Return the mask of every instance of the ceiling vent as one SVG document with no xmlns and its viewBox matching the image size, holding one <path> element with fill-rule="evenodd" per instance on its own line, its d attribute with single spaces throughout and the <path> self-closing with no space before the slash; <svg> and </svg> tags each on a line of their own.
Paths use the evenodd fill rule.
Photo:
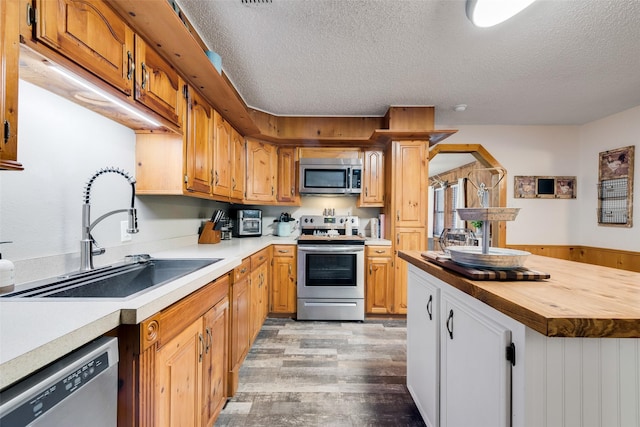
<svg viewBox="0 0 640 427">
<path fill-rule="evenodd" d="M 244 4 L 249 4 L 247 5 L 255 4 L 272 3 L 272 0 L 241 0 L 241 3 Z"/>
</svg>

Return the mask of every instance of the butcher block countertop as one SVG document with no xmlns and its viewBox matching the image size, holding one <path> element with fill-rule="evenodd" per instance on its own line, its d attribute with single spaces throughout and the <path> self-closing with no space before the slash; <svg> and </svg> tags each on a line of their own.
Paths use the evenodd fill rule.
<svg viewBox="0 0 640 427">
<path fill-rule="evenodd" d="M 551 274 L 549 279 L 533 281 L 486 281 L 472 280 L 424 259 L 419 251 L 400 251 L 399 256 L 413 265 L 468 294 L 536 331 L 549 337 L 640 338 L 640 273 L 534 255 L 528 256 L 524 267 Z"/>
</svg>

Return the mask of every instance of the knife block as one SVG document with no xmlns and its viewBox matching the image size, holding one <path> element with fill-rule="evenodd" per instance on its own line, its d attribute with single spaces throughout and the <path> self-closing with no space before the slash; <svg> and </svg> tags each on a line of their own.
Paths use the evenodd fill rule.
<svg viewBox="0 0 640 427">
<path fill-rule="evenodd" d="M 210 221 L 207 221 L 203 228 L 203 229 L 199 237 L 198 244 L 215 244 L 221 242 L 221 230 L 213 230 L 214 223 Z"/>
</svg>

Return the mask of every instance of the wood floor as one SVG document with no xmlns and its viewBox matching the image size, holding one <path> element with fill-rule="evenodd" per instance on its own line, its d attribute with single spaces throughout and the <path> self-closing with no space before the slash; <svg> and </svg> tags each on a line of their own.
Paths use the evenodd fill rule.
<svg viewBox="0 0 640 427">
<path fill-rule="evenodd" d="M 353 322 L 317 322 L 270 318 L 266 321 L 241 369 L 238 393 L 230 399 L 217 420 L 215 426 L 421 426 L 425 425 L 406 388 L 406 322 L 402 320 L 368 320 L 363 323 Z"/>
</svg>

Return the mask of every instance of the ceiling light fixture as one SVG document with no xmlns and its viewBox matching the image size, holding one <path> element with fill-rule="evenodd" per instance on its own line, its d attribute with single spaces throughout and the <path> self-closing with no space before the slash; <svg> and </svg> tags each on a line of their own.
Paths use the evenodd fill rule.
<svg viewBox="0 0 640 427">
<path fill-rule="evenodd" d="M 96 95 L 97 95 L 142 120 L 155 127 L 161 127 L 162 125 L 158 122 L 137 111 L 114 97 L 86 82 L 82 79 L 61 68 L 51 64 L 51 69 L 72 82 Z"/>
<path fill-rule="evenodd" d="M 453 107 L 453 110 L 457 112 L 461 112 L 466 111 L 467 107 L 467 105 L 465 104 L 458 104 Z"/>
<path fill-rule="evenodd" d="M 536 0 L 467 0 L 466 5 L 466 13 L 471 22 L 478 27 L 491 27 L 507 20 L 523 10 Z"/>
</svg>

